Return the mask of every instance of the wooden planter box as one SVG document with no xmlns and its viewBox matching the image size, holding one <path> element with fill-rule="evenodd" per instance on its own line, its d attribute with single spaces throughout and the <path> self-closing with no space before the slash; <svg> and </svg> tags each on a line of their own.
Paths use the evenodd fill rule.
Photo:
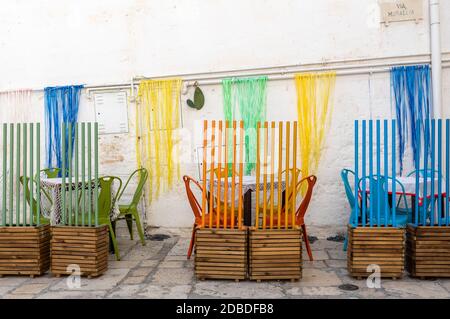
<svg viewBox="0 0 450 319">
<path fill-rule="evenodd" d="M 424 278 L 429 277 L 450 277 L 450 227 L 442 227 L 436 226 L 432 227 L 422 226 L 416 227 L 412 225 L 408 225 L 407 229 L 406 260 L 407 270 L 412 276 Z"/>
<path fill-rule="evenodd" d="M 41 225 L 43 226 L 25 227 L 0 227 L 0 276 L 5 275 L 28 275 L 32 277 L 42 275 L 49 269 L 50 261 L 50 225 Z"/>
<path fill-rule="evenodd" d="M 302 233 L 300 229 L 278 230 L 256 230 L 250 230 L 249 237 L 249 271 L 250 279 L 259 281 L 264 280 L 298 280 L 302 278 Z"/>
<path fill-rule="evenodd" d="M 73 274 L 70 266 L 68 269 L 68 265 L 78 265 L 80 268 L 80 276 L 96 277 L 101 275 L 107 270 L 108 264 L 109 238 L 107 225 L 95 227 L 84 227 L 56 226 L 52 227 L 51 254 L 51 273 L 57 276 Z"/>
<path fill-rule="evenodd" d="M 237 281 L 246 279 L 247 271 L 247 230 L 205 229 L 197 229 L 195 243 L 195 273 L 198 279 L 233 279 Z"/>
<path fill-rule="evenodd" d="M 348 230 L 348 245 L 347 256 L 348 270 L 351 276 L 359 278 L 370 276 L 374 271 L 367 272 L 367 266 L 374 264 L 380 266 L 381 273 L 381 277 L 387 277 L 395 279 L 402 277 L 404 269 L 404 245 L 405 229 L 389 227 L 359 227 L 355 228 L 349 225 Z"/>
</svg>

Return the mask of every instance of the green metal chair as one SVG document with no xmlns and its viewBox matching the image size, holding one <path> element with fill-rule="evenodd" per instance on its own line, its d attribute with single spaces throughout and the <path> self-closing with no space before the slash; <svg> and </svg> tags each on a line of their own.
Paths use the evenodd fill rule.
<svg viewBox="0 0 450 319">
<path fill-rule="evenodd" d="M 37 218 L 36 220 L 38 203 L 35 198 L 31 196 L 30 187 L 29 189 L 30 178 L 28 177 L 20 176 L 20 183 L 22 184 L 24 191 L 25 196 L 30 208 L 30 210 L 32 206 L 33 212 L 33 223 L 37 223 Z M 39 223 L 42 224 L 50 224 L 50 220 L 41 214 L 40 213 L 39 219 Z"/>
<path fill-rule="evenodd" d="M 55 178 L 59 177 L 61 170 L 60 168 L 47 168 L 40 170 L 37 174 L 45 173 L 43 174 L 45 174 L 47 178 Z"/>
<path fill-rule="evenodd" d="M 99 185 L 100 191 L 98 199 L 99 212 L 98 210 L 99 225 L 108 225 L 110 236 L 114 249 L 115 254 L 118 261 L 120 260 L 120 255 L 117 243 L 114 226 L 110 218 L 111 209 L 118 198 L 118 196 L 122 187 L 122 181 L 119 177 L 111 176 L 104 176 L 99 178 Z M 119 186 L 113 198 L 112 195 L 112 187 L 115 180 L 118 180 Z M 91 222 L 93 224 L 95 224 L 95 217 L 92 213 Z"/>
<path fill-rule="evenodd" d="M 146 245 L 145 241 L 144 234 L 139 215 L 138 209 L 138 205 L 142 196 L 145 184 L 147 180 L 148 176 L 148 172 L 145 168 L 141 168 L 136 170 L 131 174 L 118 198 L 120 200 L 129 183 L 133 178 L 136 174 L 139 174 L 139 181 L 133 197 L 131 203 L 126 205 L 119 205 L 120 214 L 119 219 L 126 219 L 127 225 L 130 235 L 131 240 L 133 240 L 133 220 L 134 218 L 139 235 L 142 245 Z"/>
</svg>

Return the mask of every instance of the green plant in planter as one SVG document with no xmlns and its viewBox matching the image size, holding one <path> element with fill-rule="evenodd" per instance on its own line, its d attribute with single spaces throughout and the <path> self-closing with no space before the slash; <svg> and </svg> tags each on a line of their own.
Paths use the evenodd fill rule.
<svg viewBox="0 0 450 319">
<path fill-rule="evenodd" d="M 188 99 L 187 102 L 188 106 L 195 109 L 199 110 L 203 108 L 205 101 L 204 95 L 202 91 L 198 86 L 198 85 L 197 81 L 194 85 L 195 89 L 194 96 L 194 100 Z"/>
</svg>

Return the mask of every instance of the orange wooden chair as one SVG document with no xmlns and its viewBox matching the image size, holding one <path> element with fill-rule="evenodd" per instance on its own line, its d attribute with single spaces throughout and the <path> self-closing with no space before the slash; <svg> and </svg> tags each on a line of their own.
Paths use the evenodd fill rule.
<svg viewBox="0 0 450 319">
<path fill-rule="evenodd" d="M 191 188 L 191 182 L 198 187 L 199 191 L 203 193 L 203 188 L 199 182 L 188 176 L 183 176 L 183 180 L 185 184 L 186 191 L 189 203 L 192 209 L 195 219 L 190 243 L 187 256 L 187 260 L 191 257 L 195 242 L 195 233 L 196 227 L 202 225 L 202 206 L 197 199 L 194 194 Z M 212 210 L 213 217 L 212 215 L 213 224 L 209 225 L 210 216 L 208 212 L 205 213 L 205 227 L 216 227 L 216 216 L 217 218 L 215 207 Z M 219 221 L 220 226 L 224 226 L 224 216 L 221 214 Z M 231 225 L 231 214 L 227 214 L 227 225 Z M 235 225 L 237 225 L 237 214 L 235 214 Z"/>
<path fill-rule="evenodd" d="M 312 175 L 305 178 L 298 182 L 296 188 L 296 192 L 299 193 L 305 183 L 307 183 L 307 190 L 303 199 L 301 203 L 297 209 L 295 215 L 295 225 L 302 227 L 303 237 L 308 254 L 311 261 L 313 261 L 313 258 L 307 233 L 306 226 L 304 220 L 308 207 L 312 197 L 313 190 L 317 180 L 317 176 Z M 281 212 L 280 219 L 280 223 L 281 227 L 285 227 L 285 207 L 283 207 Z M 278 216 L 274 213 L 273 220 L 273 224 L 278 226 Z M 266 223 L 270 225 L 270 216 L 266 216 Z M 288 226 L 292 226 L 292 218 L 288 218 Z M 290 198 L 292 201 L 292 197 L 287 197 Z"/>
<path fill-rule="evenodd" d="M 220 173 L 221 179 L 222 179 L 226 177 L 232 177 L 227 174 L 229 174 L 227 168 L 222 168 L 220 169 Z M 219 176 L 219 168 L 215 168 L 213 171 L 216 178 L 220 177 Z M 235 170 L 235 172 L 236 180 L 239 176 L 239 172 Z M 209 174 L 211 173 L 211 169 L 206 171 L 208 177 L 210 176 Z"/>
<path fill-rule="evenodd" d="M 287 170 L 286 169 L 281 172 L 281 176 L 288 176 L 289 178 L 289 184 L 290 184 L 286 191 L 288 192 L 288 198 L 292 198 L 292 191 L 290 191 L 294 189 L 294 170 L 295 169 L 291 168 Z M 260 200 L 259 207 L 260 215 L 263 211 L 264 201 L 262 200 L 263 196 L 260 195 Z M 298 181 L 301 175 L 301 170 L 297 168 L 296 168 L 295 172 L 296 172 L 295 176 L 296 174 L 295 180 L 297 180 Z M 265 207 L 270 207 L 270 193 L 268 193 L 267 196 L 267 206 Z M 277 196 L 274 196 L 274 200 L 278 199 Z M 283 202 L 285 198 L 285 196 L 284 195 L 282 198 Z M 286 180 L 286 177 L 281 179 L 282 180 Z M 268 181 L 270 181 L 270 177 L 269 176 Z M 284 208 L 284 201 L 283 203 L 283 210 Z M 275 200 L 275 205 L 277 205 L 276 201 Z M 261 192 L 264 189 L 260 189 Z"/>
</svg>

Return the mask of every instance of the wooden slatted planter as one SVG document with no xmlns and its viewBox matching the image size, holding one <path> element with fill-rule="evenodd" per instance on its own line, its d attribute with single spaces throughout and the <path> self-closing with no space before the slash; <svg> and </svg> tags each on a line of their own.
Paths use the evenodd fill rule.
<svg viewBox="0 0 450 319">
<path fill-rule="evenodd" d="M 351 276 L 359 278 L 367 277 L 374 272 L 367 272 L 367 267 L 372 264 L 380 266 L 381 270 L 381 277 L 397 279 L 402 277 L 404 269 L 404 245 L 405 229 L 389 227 L 359 227 L 355 228 L 349 225 L 348 230 L 348 243 L 347 258 L 348 270 Z"/>
<path fill-rule="evenodd" d="M 407 269 L 410 274 L 415 277 L 425 278 L 430 277 L 450 277 L 450 227 L 438 227 L 422 226 L 416 227 L 412 225 L 408 225 L 407 229 L 406 260 Z"/>
<path fill-rule="evenodd" d="M 50 225 L 43 225 L 32 227 L 0 227 L 0 276 L 5 275 L 28 275 L 32 277 L 42 275 L 49 269 L 50 263 Z"/>
<path fill-rule="evenodd" d="M 195 252 L 195 273 L 198 279 L 228 279 L 237 281 L 246 279 L 247 271 L 247 230 L 205 229 L 196 229 Z"/>
<path fill-rule="evenodd" d="M 264 280 L 298 280 L 302 278 L 302 233 L 300 229 L 277 230 L 261 230 L 256 229 L 250 230 L 249 237 L 249 273 L 250 279 L 259 281 Z"/>
<path fill-rule="evenodd" d="M 57 276 L 66 275 L 70 275 L 72 272 L 69 265 L 79 265 L 80 269 L 80 276 L 97 277 L 104 273 L 108 267 L 108 260 L 109 242 L 108 229 L 106 225 L 95 227 L 82 227 L 60 226 L 52 227 L 51 254 L 51 273 Z"/>
</svg>

